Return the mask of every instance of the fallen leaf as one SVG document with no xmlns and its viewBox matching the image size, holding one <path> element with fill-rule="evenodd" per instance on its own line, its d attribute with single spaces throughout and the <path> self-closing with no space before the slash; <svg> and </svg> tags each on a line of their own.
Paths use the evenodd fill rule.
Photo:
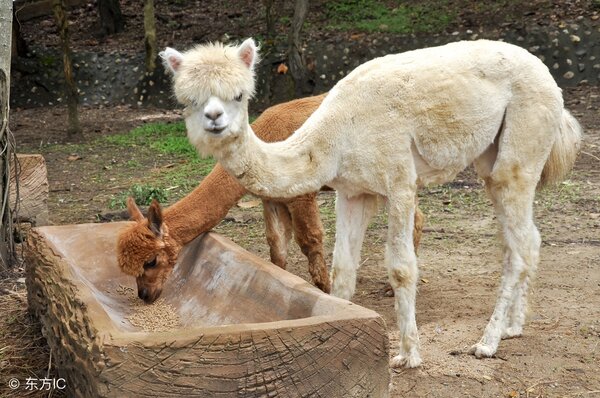
<svg viewBox="0 0 600 398">
<path fill-rule="evenodd" d="M 252 208 L 257 206 L 261 204 L 261 200 L 259 199 L 255 199 L 257 200 L 253 200 L 242 202 L 241 201 L 237 203 L 237 206 L 244 209 Z"/>
<path fill-rule="evenodd" d="M 277 73 L 280 74 L 286 74 L 289 68 L 284 64 L 286 63 L 280 63 L 277 69 Z"/>
<path fill-rule="evenodd" d="M 76 154 L 70 154 L 72 155 L 68 156 L 67 160 L 70 161 L 74 161 L 83 159 L 82 158 L 82 157 Z"/>
<path fill-rule="evenodd" d="M 513 398 L 517 398 L 521 395 L 516 391 L 514 390 L 509 393 L 508 392 L 508 397 Z"/>
</svg>

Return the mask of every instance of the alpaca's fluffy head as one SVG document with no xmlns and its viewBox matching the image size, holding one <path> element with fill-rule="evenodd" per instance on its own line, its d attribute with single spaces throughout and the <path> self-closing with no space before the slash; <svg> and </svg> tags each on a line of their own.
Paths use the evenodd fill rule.
<svg viewBox="0 0 600 398">
<path fill-rule="evenodd" d="M 180 248 L 179 244 L 173 239 L 169 235 L 167 226 L 162 222 L 162 212 L 157 201 L 153 201 L 148 210 L 148 218 L 144 217 L 132 198 L 128 198 L 128 209 L 131 216 L 136 223 L 122 232 L 118 238 L 117 249 L 118 265 L 124 273 L 135 276 L 138 289 L 138 297 L 142 299 L 147 303 L 152 303 L 160 296 L 164 283 L 174 268 Z"/>
<path fill-rule="evenodd" d="M 178 101 L 186 106 L 185 117 L 189 140 L 203 154 L 214 154 L 222 146 L 233 140 L 247 128 L 248 124 L 247 108 L 249 99 L 255 91 L 254 67 L 258 60 L 257 47 L 252 39 L 248 39 L 238 46 L 231 46 L 218 43 L 200 45 L 183 53 L 170 48 L 160 53 L 166 66 L 173 74 L 173 86 L 175 95 Z"/>
</svg>

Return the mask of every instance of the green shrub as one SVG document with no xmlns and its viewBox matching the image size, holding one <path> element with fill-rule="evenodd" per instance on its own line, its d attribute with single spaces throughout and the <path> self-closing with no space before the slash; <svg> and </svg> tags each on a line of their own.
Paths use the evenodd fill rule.
<svg viewBox="0 0 600 398">
<path fill-rule="evenodd" d="M 441 31 L 449 25 L 455 18 L 455 10 L 449 9 L 447 1 L 426 2 L 421 4 L 403 4 L 404 2 L 396 1 L 391 7 L 389 2 L 377 0 L 339 0 L 326 3 L 326 14 L 332 22 L 329 27 L 333 29 L 348 30 L 357 30 L 369 32 L 375 32 L 382 31 L 396 33 L 437 32 Z"/>
<path fill-rule="evenodd" d="M 137 205 L 147 206 L 155 199 L 164 204 L 168 199 L 168 193 L 165 189 L 143 184 L 134 184 L 130 189 L 113 198 L 110 203 L 110 208 L 125 208 L 127 199 L 129 197 L 133 197 Z"/>
</svg>

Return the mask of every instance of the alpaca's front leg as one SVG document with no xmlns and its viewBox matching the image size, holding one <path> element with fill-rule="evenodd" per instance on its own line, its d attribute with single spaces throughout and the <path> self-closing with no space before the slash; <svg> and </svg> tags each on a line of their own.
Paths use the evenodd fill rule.
<svg viewBox="0 0 600 398">
<path fill-rule="evenodd" d="M 419 352 L 419 338 L 416 323 L 415 305 L 418 270 L 412 237 L 414 224 L 414 201 L 408 193 L 405 198 L 390 200 L 388 206 L 389 212 L 388 239 L 386 249 L 385 260 L 388 271 L 390 283 L 394 291 L 397 320 L 400 336 L 399 354 L 394 357 L 391 362 L 391 367 L 405 367 L 412 368 L 421 365 L 421 358 Z"/>
<path fill-rule="evenodd" d="M 349 198 L 345 193 L 338 190 L 336 200 L 336 240 L 334 248 L 331 281 L 332 279 L 332 295 L 349 300 L 354 294 L 356 282 L 356 275 L 360 260 L 360 252 L 368 223 L 377 210 L 377 196 L 365 194 Z"/>
</svg>

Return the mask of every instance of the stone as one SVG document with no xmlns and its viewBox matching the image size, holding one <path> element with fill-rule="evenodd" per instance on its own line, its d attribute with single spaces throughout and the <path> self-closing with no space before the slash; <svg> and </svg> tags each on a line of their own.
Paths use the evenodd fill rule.
<svg viewBox="0 0 600 398">
<path fill-rule="evenodd" d="M 563 76 L 565 79 L 569 80 L 573 78 L 575 74 L 571 71 L 567 71 Z"/>
</svg>

